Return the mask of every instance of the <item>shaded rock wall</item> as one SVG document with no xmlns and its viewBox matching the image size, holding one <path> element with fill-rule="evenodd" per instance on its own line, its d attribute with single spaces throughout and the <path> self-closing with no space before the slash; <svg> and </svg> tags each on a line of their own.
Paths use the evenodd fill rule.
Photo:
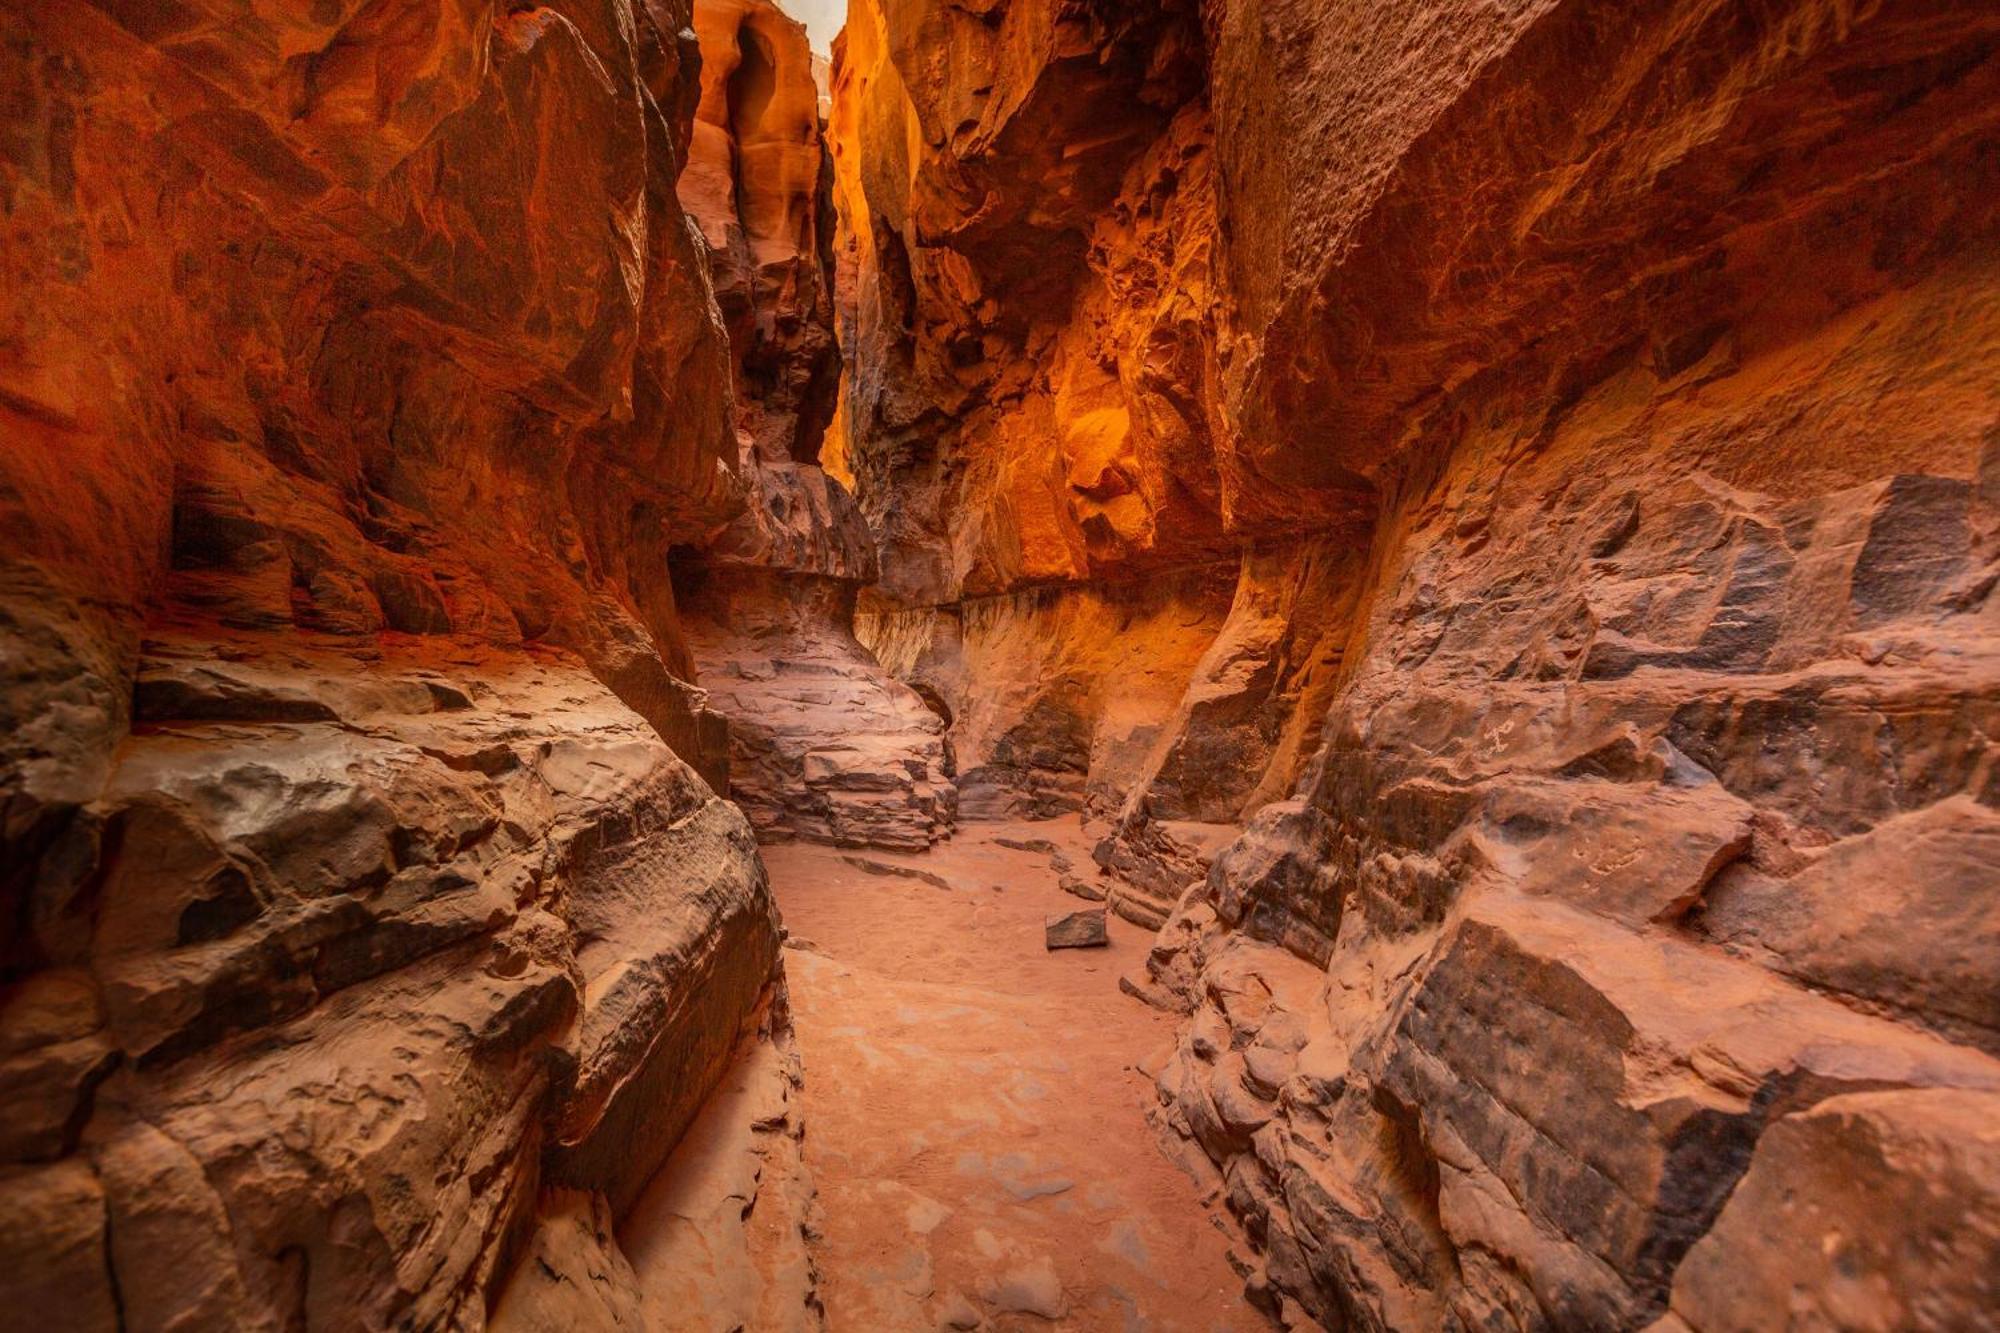
<svg viewBox="0 0 2000 1333">
<path fill-rule="evenodd" d="M 969 809 L 1091 808 L 1119 910 L 1166 926 L 1136 990 L 1189 1019 L 1160 1083 L 1162 1126 L 1190 1146 L 1261 1254 L 1249 1290 L 1275 1314 L 1337 1326 L 1759 1327 L 1789 1318 L 1850 1328 L 1962 1322 L 1991 1307 L 1999 1189 L 1988 1132 L 2000 1083 L 1990 998 L 2000 881 L 1993 868 L 1996 537 L 2000 27 L 1977 5 L 1325 5 L 1252 0 L 1146 6 L 861 0 L 837 56 L 833 121 L 848 375 L 829 466 L 853 477 L 886 571 L 860 622 L 886 663 L 949 706 Z"/>
<path fill-rule="evenodd" d="M 905 685 L 885 673 L 852 632 L 857 591 L 879 575 L 873 539 L 846 486 L 823 471 L 818 461 L 841 378 L 832 304 L 831 164 L 822 136 L 819 93 L 804 27 L 767 0 L 698 0 L 693 14 L 706 59 L 689 169 L 679 195 L 709 241 L 714 279 L 735 357 L 736 438 L 751 499 L 743 514 L 704 546 L 675 560 L 675 592 L 687 618 L 689 641 L 714 706 L 731 719 L 732 791 L 765 838 L 803 837 L 845 845 L 923 849 L 950 832 L 955 805 L 952 759 L 941 718 Z"/>
<path fill-rule="evenodd" d="M 726 741 L 698 689 L 665 566 L 670 549 L 706 541 L 744 508 L 728 342 L 701 245 L 676 199 L 698 93 L 691 11 L 676 0 L 566 0 L 529 9 L 479 4 L 138 4 L 0 4 L 5 116 L 0 362 L 0 793 L 0 1080 L 9 1107 L 0 1158 L 0 1308 L 58 1327 L 474 1327 L 532 1227 L 543 1186 L 579 1191 L 621 1214 L 691 1121 L 775 975 L 777 926 L 747 821 L 710 788 L 726 780 Z"/>
</svg>

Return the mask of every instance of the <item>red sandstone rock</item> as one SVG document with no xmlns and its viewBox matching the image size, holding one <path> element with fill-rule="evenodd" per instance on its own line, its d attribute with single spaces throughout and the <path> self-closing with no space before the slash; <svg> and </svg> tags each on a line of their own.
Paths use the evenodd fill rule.
<svg viewBox="0 0 2000 1333">
<path fill-rule="evenodd" d="M 1099 947 L 1109 944 L 1105 921 L 1105 908 L 1091 908 L 1074 910 L 1048 916 L 1045 922 L 1045 946 L 1048 950 Z"/>
<path fill-rule="evenodd" d="M 416 1327 L 639 1322 L 698 1306 L 719 1325 L 815 1320 L 782 1070 L 776 924 L 751 832 L 918 852 L 968 817 L 1089 813 L 1109 908 L 1161 929 L 1130 990 L 1185 1020 L 1153 1076 L 1159 1126 L 1252 1242 L 1246 1296 L 1292 1326 L 1724 1329 L 1795 1320 L 1860 1329 L 1978 1321 L 2000 1265 L 1994 733 L 2000 726 L 2000 320 L 1995 317 L 2000 18 L 1964 0 L 1885 6 L 1167 0 L 857 0 L 832 78 L 829 164 L 804 36 L 766 0 L 570 0 L 503 12 L 399 0 L 295 6 L 0 3 L 7 125 L 0 232 L 0 809 L 0 1306 L 79 1327 Z M 1022 1263 L 978 1295 L 1019 1312 L 1068 1309 L 1054 1269 Z"/>
<path fill-rule="evenodd" d="M 11 989 L 7 1082 L 49 1105 L 48 1130 L 21 1144 L 15 1188 L 48 1191 L 56 1180 L 95 1180 L 98 1281 L 113 1273 L 124 1318 L 248 1327 L 290 1314 L 329 1327 L 353 1316 L 426 1323 L 474 1318 L 510 1227 L 533 1212 L 540 1182 L 595 1191 L 620 1209 L 675 1144 L 775 964 L 776 926 L 746 823 L 566 653 L 501 651 L 459 640 L 378 649 L 365 660 L 329 647 L 272 649 L 247 637 L 150 641 L 144 678 L 180 680 L 173 700 L 156 695 L 100 797 L 52 854 L 27 912 L 51 966 Z M 43 1281 L 18 1247 L 8 1281 Z"/>
<path fill-rule="evenodd" d="M 693 8 L 694 27 L 703 53 L 700 95 L 688 165 L 679 182 L 679 197 L 707 241 L 717 298 L 731 338 L 739 428 L 759 461 L 813 463 L 834 408 L 841 365 L 833 337 L 831 273 L 827 260 L 833 229 L 826 198 L 828 165 L 821 137 L 819 100 L 804 28 L 770 0 L 697 0 Z"/>
<path fill-rule="evenodd" d="M 874 542 L 847 489 L 817 465 L 839 378 L 831 304 L 829 162 L 821 139 L 817 90 L 804 29 L 767 0 L 699 0 L 694 13 L 706 60 L 692 162 L 680 195 L 709 240 L 713 273 L 736 357 L 737 433 L 752 502 L 728 528 L 676 564 L 676 596 L 710 702 L 731 719 L 732 791 L 765 838 L 802 837 L 853 847 L 925 849 L 951 830 L 956 800 L 944 721 L 903 684 L 887 676 L 852 633 L 856 589 L 879 575 Z"/>
<path fill-rule="evenodd" d="M 1189 1014 L 1187 1036 L 1161 1076 L 1162 1122 L 1198 1146 L 1263 1255 L 1248 1290 L 1275 1314 L 1359 1326 L 1758 1327 L 1782 1298 L 1840 1327 L 1954 1321 L 1991 1302 L 1938 1273 L 1992 1269 L 2000 1184 L 1968 1125 L 1995 1077 L 1990 944 L 1999 936 L 1986 737 L 2000 694 L 1993 625 L 1995 426 L 1995 20 L 1962 3 L 1898 8 L 1400 4 L 1348 7 L 1270 0 L 1109 10 L 1032 0 L 985 7 L 858 0 L 836 65 L 833 122 L 849 379 L 831 458 L 854 479 L 886 571 L 863 605 L 862 636 L 896 672 L 950 705 L 966 813 L 1085 807 L 1112 823 L 1098 850 L 1120 912 L 1166 923 L 1137 992 Z M 1771 1184 L 1807 1151 L 1825 1155 L 1795 1196 Z M 1889 1236 L 1964 1236 L 1948 1261 Z M 1843 1260 L 1805 1254 L 1832 1227 Z"/>
<path fill-rule="evenodd" d="M 765 839 L 800 837 L 843 846 L 923 850 L 950 833 L 957 807 L 952 754 L 944 720 L 911 689 L 885 672 L 851 633 L 854 586 L 846 581 L 781 571 L 723 565 L 683 573 L 678 587 L 709 699 L 731 717 L 732 792 Z"/>
<path fill-rule="evenodd" d="M 624 1212 L 693 1119 L 776 967 L 777 927 L 747 821 L 695 772 L 722 783 L 727 745 L 694 685 L 665 566 L 671 547 L 705 540 L 743 508 L 725 332 L 674 186 L 688 148 L 694 79 L 683 4 L 585 0 L 503 12 L 409 2 L 247 7 L 197 3 L 0 5 L 0 78 L 9 89 L 0 355 L 0 784 L 7 816 L 0 838 L 0 1086 L 7 1090 L 0 1306 L 53 1327 L 478 1327 L 549 1185 L 594 1195 L 580 1215 Z"/>
</svg>

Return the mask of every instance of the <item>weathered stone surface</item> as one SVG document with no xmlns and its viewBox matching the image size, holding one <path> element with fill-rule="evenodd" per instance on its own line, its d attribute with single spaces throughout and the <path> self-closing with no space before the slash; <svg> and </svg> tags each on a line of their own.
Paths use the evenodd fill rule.
<svg viewBox="0 0 2000 1333">
<path fill-rule="evenodd" d="M 1045 923 L 1045 948 L 1049 950 L 1075 948 L 1102 947 L 1109 944 L 1104 908 L 1089 908 L 1070 911 L 1049 916 Z"/>
<path fill-rule="evenodd" d="M 487 1327 L 497 1333 L 563 1328 L 644 1331 L 651 1327 L 638 1277 L 618 1244 L 610 1207 L 600 1195 L 565 1191 L 546 1199 L 525 1257 L 496 1299 Z"/>
<path fill-rule="evenodd" d="M 816 1318 L 772 911 L 752 833 L 841 844 L 908 871 L 958 820 L 1066 816 L 1025 941 L 1068 882 L 1159 933 L 1123 988 L 1175 1015 L 1179 1037 L 1146 1065 L 1165 1142 L 1256 1251 L 1235 1261 L 1252 1305 L 1286 1324 L 1365 1328 L 1879 1328 L 1976 1323 L 1995 1303 L 2000 927 L 1993 736 L 2000 731 L 2000 16 L 1974 3 L 1212 0 L 855 0 L 823 110 L 803 32 L 769 0 L 557 0 L 541 5 L 0 3 L 0 323 L 0 1177 L 0 1306 L 90 1327 L 479 1327 L 483 1322 L 809 1326 Z M 979 1278 L 883 1273 L 885 1319 L 1108 1317 L 1110 1295 L 1053 1246 L 981 1244 Z M 1071 1189 L 972 1157 L 1008 1209 Z M 975 920 L 1006 894 L 922 891 L 920 913 Z M 979 1105 L 1039 1130 L 1032 1087 L 1011 1081 Z M 747 1031 L 760 1070 L 701 1113 Z M 1032 956 L 1080 989 L 1096 965 Z"/>
<path fill-rule="evenodd" d="M 672 192 L 685 134 L 661 111 L 682 78 L 671 10 L 587 0 L 497 24 L 438 18 L 419 4 L 283 15 L 201 5 L 166 23 L 119 5 L 9 6 L 4 21 L 22 142 L 42 145 L 9 160 L 7 413 L 20 442 L 7 459 L 10 713 L 28 729 L 7 781 L 46 822 L 89 794 L 124 723 L 141 622 L 164 592 L 245 627 L 462 634 L 567 645 L 698 763 L 695 701 L 671 679 L 690 672 L 655 571 L 671 543 L 716 524 L 741 500 L 727 424 L 726 348 Z"/>
<path fill-rule="evenodd" d="M 534 1333 L 553 1328 L 658 1330 L 821 1329 L 816 1265 L 806 1239 L 816 1228 L 812 1183 L 802 1161 L 802 1126 L 795 1107 L 801 1073 L 780 989 L 747 1018 L 723 1079 L 666 1164 L 620 1224 L 602 1193 L 559 1192 L 541 1210 L 529 1251 L 495 1301 L 489 1328 Z"/>
<path fill-rule="evenodd" d="M 63 1113 L 21 1147 L 94 1179 L 95 1228 L 112 1236 L 95 1281 L 114 1280 L 125 1321 L 253 1327 L 294 1317 L 307 1324 L 475 1321 L 512 1229 L 534 1211 L 541 1182 L 593 1189 L 626 1203 L 677 1142 L 772 973 L 777 927 L 747 825 L 569 654 L 502 652 L 462 641 L 352 656 L 334 647 L 273 658 L 245 640 L 155 640 L 142 670 L 213 685 L 180 719 L 161 713 L 125 744 L 95 815 L 102 878 L 84 894 L 50 877 L 29 905 L 37 943 L 61 967 L 31 976 L 9 1007 L 9 1076 Z M 326 721 L 215 722 L 209 700 L 240 701 L 281 665 Z"/>
<path fill-rule="evenodd" d="M 706 58 L 691 164 L 680 185 L 681 197 L 709 241 L 713 277 L 736 359 L 736 438 L 752 495 L 741 516 L 675 565 L 675 593 L 711 703 L 731 720 L 731 790 L 766 838 L 803 837 L 852 847 L 923 848 L 949 833 L 955 812 L 954 769 L 942 719 L 882 669 L 852 633 L 857 588 L 879 574 L 874 541 L 847 488 L 817 465 L 840 382 L 832 303 L 830 164 L 821 136 L 819 105 L 805 29 L 768 0 L 697 0 L 694 18 Z"/>
<path fill-rule="evenodd" d="M 1964 1118 L 1993 1085 L 1993 715 L 2000 699 L 1992 594 L 2000 551 L 1994 159 L 2000 27 L 1976 6 L 1417 4 L 1350 6 L 1259 0 L 1110 9 L 1026 0 L 984 7 L 857 0 L 835 69 L 832 135 L 842 222 L 841 338 L 851 369 L 828 466 L 853 480 L 885 567 L 858 623 L 864 643 L 950 713 L 965 816 L 1087 809 L 1116 911 L 1164 926 L 1131 990 L 1188 1018 L 1160 1080 L 1162 1124 L 1197 1150 L 1260 1249 L 1247 1290 L 1273 1313 L 1343 1327 L 1744 1327 L 1795 1316 L 1855 1328 L 1976 1319 L 1984 1291 L 1941 1274 L 1983 1269 L 1995 1180 Z M 1822 1155 L 1793 1195 L 1775 1183 L 1809 1141 Z"/>
<path fill-rule="evenodd" d="M 316 1328 L 479 1327 L 548 1185 L 595 1192 L 626 1208 L 691 1122 L 776 966 L 777 927 L 747 822 L 703 780 L 725 781 L 727 738 L 695 687 L 666 569 L 670 549 L 707 540 L 744 508 L 726 341 L 700 247 L 676 198 L 697 91 L 685 4 L 570 0 L 517 12 L 406 2 L 249 7 L 199 1 L 177 6 L 0 4 L 0 78 L 5 84 L 0 367 L 0 920 L 1 1243 L 12 1311 L 54 1327 Z"/>
<path fill-rule="evenodd" d="M 1110 815 L 1119 810 L 1173 740 L 1171 722 L 1204 653 L 1228 615 L 1230 591 L 1226 569 L 1206 569 L 1141 585 L 1028 591 L 942 608 L 884 611 L 878 598 L 866 597 L 856 624 L 860 637 L 882 662 L 949 717 L 963 810 L 968 818 L 1040 818 L 1087 809 Z"/>
<path fill-rule="evenodd" d="M 9 1321 L 31 1320 L 43 1327 L 58 1326 L 83 1331 L 110 1331 L 125 1327 L 114 1292 L 108 1281 L 107 1220 L 104 1188 L 88 1163 L 74 1157 L 46 1165 L 8 1167 L 0 1177 L 0 1192 L 8 1205 L 0 1213 L 0 1252 L 8 1260 L 0 1269 L 0 1289 Z"/>
<path fill-rule="evenodd" d="M 716 297 L 729 333 L 734 362 L 738 429 L 761 462 L 814 464 L 839 391 L 840 361 L 833 330 L 830 252 L 834 225 L 825 198 L 831 175 L 821 137 L 819 100 L 805 28 L 770 0 L 694 0 L 692 25 L 702 51 L 700 94 L 686 170 L 679 179 L 678 196 L 708 242 Z"/>
<path fill-rule="evenodd" d="M 2000 1208 L 1993 1157 L 2000 1140 L 1993 1094 L 1956 1090 L 1849 1092 L 1780 1122 L 1767 1133 L 1714 1227 L 1689 1253 L 1676 1278 L 1672 1311 L 1686 1327 L 1722 1329 L 1766 1328 L 1789 1321 L 1862 1329 L 1944 1326 L 1995 1308 Z"/>
<path fill-rule="evenodd" d="M 855 4 L 836 62 L 832 136 L 842 224 L 842 340 L 852 368 L 827 458 L 852 478 L 883 555 L 883 581 L 862 600 L 861 639 L 901 676 L 938 696 L 953 713 L 967 816 L 1038 817 L 1082 807 L 1140 829 L 1150 820 L 1232 821 L 1284 792 L 1313 744 L 1360 579 L 1366 496 L 1302 490 L 1285 529 L 1237 512 L 1219 406 L 1217 226 L 1212 134 L 1199 97 L 1202 37 L 1193 4 L 1069 13 L 1047 4 L 1002 5 L 980 20 L 947 6 Z M 1272 546 L 1242 550 L 1246 537 L 1272 533 Z M 941 63 L 921 54 L 934 43 L 953 54 Z"/>
<path fill-rule="evenodd" d="M 952 750 L 944 722 L 913 690 L 885 672 L 850 631 L 854 585 L 837 579 L 775 574 L 765 570 L 717 567 L 680 574 L 679 594 L 711 704 L 731 718 L 731 791 L 764 839 L 800 837 L 841 846 L 920 850 L 950 834 L 957 806 Z"/>
<path fill-rule="evenodd" d="M 620 1229 L 619 1241 L 639 1270 L 652 1328 L 769 1329 L 776 1333 L 799 1333 L 825 1328 L 811 1239 L 818 1235 L 817 1202 L 804 1158 L 804 1125 L 800 1110 L 801 1070 L 782 988 L 740 1045 L 734 1065 L 663 1171 Z"/>
</svg>

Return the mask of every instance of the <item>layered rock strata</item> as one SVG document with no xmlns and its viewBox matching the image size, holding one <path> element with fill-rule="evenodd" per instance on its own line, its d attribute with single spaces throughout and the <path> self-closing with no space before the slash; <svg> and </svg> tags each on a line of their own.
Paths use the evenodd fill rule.
<svg viewBox="0 0 2000 1333">
<path fill-rule="evenodd" d="M 1027 5 L 960 8 L 854 5 L 837 62 L 833 134 L 843 240 L 842 336 L 851 365 L 829 459 L 855 486 L 882 553 L 884 577 L 861 601 L 863 642 L 950 712 L 966 812 L 1004 817 L 1086 809 L 1112 827 L 1099 859 L 1122 872 L 1113 905 L 1132 919 L 1157 926 L 1224 830 L 1287 788 L 1316 737 L 1358 587 L 1369 500 L 1359 490 L 1247 482 L 1228 466 L 1234 449 L 1220 403 L 1218 300 L 1224 291 L 1211 120 L 1203 103 L 1204 39 L 1195 8 Z"/>
<path fill-rule="evenodd" d="M 1031 0 L 978 6 L 857 2 L 836 64 L 834 122 L 849 373 L 832 465 L 854 479 L 886 570 L 862 626 L 887 663 L 949 705 L 968 810 L 1088 807 L 1112 830 L 1098 850 L 1121 912 L 1167 923 L 1136 990 L 1189 1016 L 1158 1085 L 1165 1131 L 1196 1146 L 1258 1253 L 1249 1290 L 1277 1317 L 1338 1327 L 1896 1327 L 1976 1322 L 1994 1301 L 1996 1080 L 1993 717 L 2000 695 L 1994 604 L 2000 452 L 1995 191 L 2000 25 L 1977 5 L 1326 5 L 1256 0 L 1125 8 Z"/>
<path fill-rule="evenodd" d="M 956 807 L 944 720 L 901 682 L 885 673 L 852 632 L 856 596 L 879 573 L 873 542 L 848 490 L 818 465 L 840 378 L 832 309 L 830 162 L 822 136 L 818 91 L 804 27 L 767 0 L 699 0 L 694 11 L 705 59 L 690 168 L 680 182 L 680 197 L 708 240 L 713 276 L 735 356 L 736 438 L 752 501 L 726 530 L 675 560 L 675 592 L 711 704 L 731 720 L 731 790 L 765 838 L 800 837 L 842 845 L 923 849 L 950 832 Z"/>
<path fill-rule="evenodd" d="M 490 1326 L 497 1333 L 541 1333 L 554 1329 L 600 1330 L 749 1329 L 804 1333 L 824 1328 L 818 1266 L 806 1233 L 817 1230 L 817 1202 L 803 1158 L 803 1126 L 798 1108 L 802 1072 L 781 985 L 751 1017 L 725 1076 L 669 1159 L 620 1221 L 602 1195 L 561 1190 L 546 1201 L 526 1255 L 494 1304 Z"/>
<path fill-rule="evenodd" d="M 137 718 L 105 789 L 89 809 L 91 841 L 50 858 L 26 911 L 47 963 L 8 988 L 8 1306 L 67 1313 L 65 1326 L 474 1326 L 545 1186 L 569 1187 L 622 1212 L 681 1137 L 775 968 L 778 928 L 747 823 L 569 655 L 453 639 L 355 654 L 335 646 L 178 636 L 149 640 L 137 684 Z"/>
<path fill-rule="evenodd" d="M 566 1216 L 622 1218 L 680 1138 L 771 992 L 779 932 L 748 822 L 725 800 L 727 739 L 697 688 L 665 568 L 670 549 L 706 540 L 744 507 L 727 339 L 700 244 L 675 198 L 698 93 L 691 10 L 675 0 L 565 0 L 532 8 L 388 3 L 0 4 L 0 79 L 7 88 L 0 338 L 0 793 L 0 1075 L 8 1108 L 0 1154 L 0 1320 L 54 1328 L 478 1328 L 548 1200 Z"/>
</svg>

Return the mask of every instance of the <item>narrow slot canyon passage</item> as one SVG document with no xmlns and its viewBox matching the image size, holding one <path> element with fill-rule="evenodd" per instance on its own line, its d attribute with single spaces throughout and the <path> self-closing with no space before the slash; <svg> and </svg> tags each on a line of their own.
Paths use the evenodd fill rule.
<svg viewBox="0 0 2000 1333">
<path fill-rule="evenodd" d="M 766 851 L 777 898 L 792 936 L 785 955 L 799 1048 L 805 1059 L 806 1158 L 819 1194 L 821 1289 L 829 1326 L 845 1328 L 1017 1327 L 1259 1329 L 1269 1324 L 1244 1302 L 1224 1231 L 1212 1223 L 1189 1176 L 1165 1155 L 1146 1117 L 1152 1071 L 1163 1067 L 1175 1033 L 1170 1017 L 1118 994 L 1118 970 L 1144 956 L 1151 933 L 1113 917 L 1108 948 L 1070 953 L 1044 949 L 1045 921 L 1081 905 L 1062 891 L 1050 860 L 1088 854 L 1079 824 L 1074 819 L 969 825 L 936 852 L 858 855 L 800 843 Z"/>
<path fill-rule="evenodd" d="M 2000 1331 L 2000 9 L 1974 1 L 1477 0 L 0 0 L 0 1283 L 0 1333 L 1137 1330 Z"/>
</svg>

